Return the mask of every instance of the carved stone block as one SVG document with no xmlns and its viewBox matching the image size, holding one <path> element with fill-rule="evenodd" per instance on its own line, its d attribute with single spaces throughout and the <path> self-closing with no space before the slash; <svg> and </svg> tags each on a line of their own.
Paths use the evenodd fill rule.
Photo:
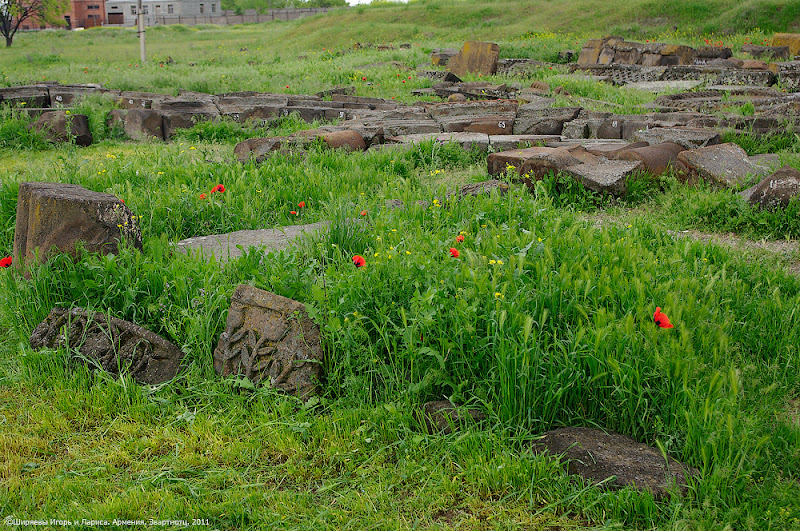
<svg viewBox="0 0 800 531">
<path fill-rule="evenodd" d="M 159 384 L 174 378 L 179 369 L 183 354 L 175 345 L 154 333 L 133 323 L 76 307 L 71 309 L 54 307 L 46 319 L 36 327 L 30 338 L 31 348 L 54 348 L 65 346 L 75 349 L 87 360 L 95 360 L 100 367 L 112 374 L 128 373 L 138 382 L 144 384 Z"/>
<path fill-rule="evenodd" d="M 256 384 L 265 383 L 293 395 L 305 399 L 317 393 L 322 371 L 323 354 L 321 349 L 319 328 L 308 316 L 303 304 L 281 296 L 246 285 L 239 285 L 233 294 L 225 329 L 214 352 L 214 369 L 220 375 L 242 374 Z"/>
</svg>

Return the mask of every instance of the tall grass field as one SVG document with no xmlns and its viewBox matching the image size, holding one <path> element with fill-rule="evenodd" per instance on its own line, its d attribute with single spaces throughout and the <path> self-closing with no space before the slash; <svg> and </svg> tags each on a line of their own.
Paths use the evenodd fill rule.
<svg viewBox="0 0 800 531">
<path fill-rule="evenodd" d="M 137 218 L 144 236 L 144 252 L 124 245 L 116 255 L 57 255 L 27 271 L 0 268 L 0 514 L 9 530 L 44 520 L 48 529 L 538 529 L 800 530 L 800 213 L 797 200 L 781 211 L 760 211 L 725 189 L 682 184 L 675 174 L 631 179 L 625 199 L 604 198 L 560 175 L 548 176 L 533 191 L 510 182 L 509 192 L 456 199 L 448 194 L 461 185 L 487 180 L 486 154 L 447 143 L 423 142 L 409 149 L 349 153 L 312 146 L 306 154 L 276 154 L 260 165 L 236 163 L 232 148 L 247 137 L 283 135 L 314 127 L 293 115 L 259 128 L 224 121 L 199 124 L 168 142 L 132 142 L 104 122 L 115 102 L 92 96 L 72 110 L 88 115 L 95 141 L 90 147 L 51 143 L 29 128 L 31 119 L 20 107 L 0 109 L 0 259 L 12 254 L 19 184 L 30 180 L 72 183 L 122 198 Z M 147 30 L 148 60 L 141 63 L 135 31 L 109 28 L 21 33 L 0 54 L 0 87 L 51 81 L 166 93 L 254 91 L 311 94 L 338 86 L 354 86 L 357 95 L 416 102 L 412 90 L 434 83 L 415 74 L 436 47 L 460 47 L 466 38 L 498 42 L 503 57 L 526 57 L 558 63 L 558 52 L 607 33 L 699 46 L 711 38 L 738 51 L 743 43 L 762 43 L 778 31 L 797 31 L 800 1 L 606 2 L 423 0 L 406 4 L 374 3 L 297 21 L 238 26 L 154 27 Z M 323 394 L 306 403 L 240 377 L 220 377 L 213 370 L 213 351 L 223 330 L 232 293 L 242 282 L 300 301 L 321 329 L 325 358 Z M 68 348 L 32 350 L 27 338 L 54 306 L 80 306 L 134 322 L 174 342 L 186 355 L 186 369 L 168 383 L 151 387 L 91 369 Z M 631 488 L 607 490 L 566 474 L 558 460 L 531 450 L 538 435 L 563 426 L 593 427 L 628 435 L 700 470 L 686 490 L 661 499 Z M 273 228 L 325 220 L 331 224 L 281 252 L 252 248 L 238 258 L 220 262 L 175 250 L 181 239 L 247 229 Z M 568 89 L 557 103 L 636 111 L 656 95 L 568 77 L 564 64 L 519 77 L 493 76 L 489 81 L 527 86 L 540 79 Z M 483 411 L 487 419 L 449 435 L 430 433 L 416 414 L 423 403 L 445 398 Z M 799 137 L 726 132 L 726 139 L 800 169 Z M 652 319 L 657 305 L 667 313 L 675 328 L 660 329 Z M 200 199 L 219 183 L 226 191 Z M 354 268 L 352 256 L 364 256 L 365 266 Z"/>
</svg>

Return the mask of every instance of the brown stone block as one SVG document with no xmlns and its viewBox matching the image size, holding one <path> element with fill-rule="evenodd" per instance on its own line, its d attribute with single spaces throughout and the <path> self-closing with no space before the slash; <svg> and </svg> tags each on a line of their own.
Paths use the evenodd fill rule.
<svg viewBox="0 0 800 531">
<path fill-rule="evenodd" d="M 138 249 L 142 249 L 141 231 L 130 210 L 117 198 L 110 194 L 94 192 L 73 184 L 26 182 L 20 184 L 14 241 L 14 263 L 20 265 L 31 264 L 35 260 L 44 262 L 54 248 L 58 252 L 75 253 L 77 243 L 81 240 L 88 251 L 107 254 L 116 252 L 123 237 Z"/>
<path fill-rule="evenodd" d="M 49 141 L 59 143 L 69 142 L 73 140 L 77 146 L 88 146 L 92 144 L 93 138 L 89 126 L 88 116 L 81 114 L 69 114 L 69 110 L 55 110 L 53 111 L 43 112 L 36 121 L 30 126 L 34 129 L 44 134 Z"/>
<path fill-rule="evenodd" d="M 789 49 L 790 55 L 793 56 L 800 54 L 800 34 L 796 33 L 776 33 L 773 37 L 771 45 L 774 46 L 787 46 Z"/>
<path fill-rule="evenodd" d="M 302 303 L 247 285 L 239 285 L 233 293 L 225 330 L 221 335 L 214 353 L 214 367 L 216 372 L 223 376 L 241 374 L 256 384 L 268 385 L 304 399 L 317 394 L 322 373 L 323 352 L 320 343 L 320 330 L 308 316 L 305 307 Z"/>
<path fill-rule="evenodd" d="M 686 149 L 678 144 L 669 142 L 654 145 L 627 149 L 619 153 L 616 158 L 619 160 L 640 161 L 643 163 L 644 169 L 653 175 L 661 175 L 670 167 L 685 171 L 685 167 L 678 160 L 678 154 Z"/>
<path fill-rule="evenodd" d="M 470 72 L 475 73 L 480 73 L 484 75 L 494 75 L 497 70 L 497 65 L 499 57 L 499 45 L 490 42 L 466 41 L 461 50 L 449 63 L 449 71 L 460 77 Z"/>
</svg>

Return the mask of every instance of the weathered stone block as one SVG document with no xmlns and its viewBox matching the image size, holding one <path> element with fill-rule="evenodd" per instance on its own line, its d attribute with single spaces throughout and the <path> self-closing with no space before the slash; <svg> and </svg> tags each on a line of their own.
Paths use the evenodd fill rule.
<svg viewBox="0 0 800 531">
<path fill-rule="evenodd" d="M 463 76 L 469 72 L 476 73 L 480 73 L 484 75 L 494 75 L 497 70 L 497 64 L 499 57 L 499 45 L 494 43 L 474 41 L 466 41 L 459 53 L 449 63 L 449 70 L 457 76 Z"/>
<path fill-rule="evenodd" d="M 794 56 L 800 54 L 800 34 L 796 33 L 776 33 L 773 37 L 771 44 L 773 47 L 778 46 L 784 46 L 788 47 L 790 56 Z"/>
<path fill-rule="evenodd" d="M 94 192 L 73 184 L 33 182 L 20 183 L 17 207 L 17 212 L 13 251 L 14 263 L 20 265 L 33 263 L 35 256 L 38 261 L 43 262 L 54 248 L 59 252 L 74 253 L 77 242 L 81 240 L 88 251 L 107 254 L 116 252 L 123 237 L 136 248 L 142 249 L 141 231 L 130 210 L 117 198 L 110 194 Z"/>
<path fill-rule="evenodd" d="M 800 198 L 800 171 L 797 170 L 790 166 L 784 166 L 777 171 L 746 191 L 740 192 L 750 203 L 768 209 L 781 208 L 785 208 L 793 198 Z"/>
<path fill-rule="evenodd" d="M 767 173 L 765 169 L 752 163 L 744 150 L 736 144 L 732 143 L 721 144 L 683 151 L 678 155 L 678 159 L 690 169 L 698 174 L 704 179 L 710 182 L 726 188 L 746 185 L 755 178 L 759 178 Z"/>
<path fill-rule="evenodd" d="M 668 128 L 662 127 L 655 127 L 644 130 L 639 130 L 634 135 L 634 140 L 647 142 L 652 145 L 667 142 L 673 142 L 679 144 L 687 149 L 719 144 L 721 141 L 721 135 L 716 131 L 708 129 L 681 127 Z"/>
<path fill-rule="evenodd" d="M 48 87 L 45 85 L 31 85 L 27 86 L 7 87 L 0 88 L 0 103 L 9 106 L 23 106 L 40 108 L 50 107 L 51 103 L 50 101 Z"/>
<path fill-rule="evenodd" d="M 565 471 L 569 474 L 574 474 L 608 489 L 616 489 L 628 487 L 651 492 L 657 498 L 664 498 L 672 487 L 676 487 L 685 491 L 687 487 L 687 478 L 699 474 L 697 470 L 669 456 L 664 456 L 660 450 L 642 444 L 629 437 L 614 433 L 607 434 L 600 430 L 580 427 L 558 428 L 545 434 L 532 446 L 536 452 L 546 452 L 554 456 L 563 455 Z"/>
<path fill-rule="evenodd" d="M 260 163 L 267 159 L 273 152 L 285 149 L 300 149 L 308 143 L 309 139 L 301 137 L 263 137 L 259 138 L 251 138 L 241 142 L 234 147 L 234 154 L 238 162 L 244 164 L 251 160 L 256 163 Z"/>
<path fill-rule="evenodd" d="M 225 329 L 214 352 L 214 367 L 217 373 L 223 376 L 241 374 L 256 384 L 265 384 L 305 399 L 317 394 L 322 373 L 323 352 L 320 343 L 320 332 L 318 327 L 308 316 L 304 305 L 296 301 L 246 285 L 239 285 L 233 294 Z"/>
<path fill-rule="evenodd" d="M 622 196 L 627 192 L 626 183 L 627 178 L 636 171 L 642 169 L 642 163 L 638 161 L 600 161 L 593 164 L 583 164 L 567 167 L 563 171 L 569 174 L 584 185 L 588 189 L 600 193 L 607 193 L 616 196 Z"/>
<path fill-rule="evenodd" d="M 67 347 L 78 352 L 83 360 L 89 360 L 113 375 L 128 374 L 140 384 L 157 385 L 170 380 L 177 375 L 184 355 L 177 346 L 154 333 L 131 322 L 109 316 L 100 312 L 91 312 L 81 308 L 68 308 L 54 307 L 46 319 L 36 327 L 30 338 L 30 344 L 33 349 Z"/>
<path fill-rule="evenodd" d="M 89 125 L 88 116 L 80 114 L 69 114 L 69 111 L 63 110 L 56 110 L 42 113 L 36 121 L 32 124 L 32 128 L 43 133 L 51 142 L 60 143 L 74 141 L 76 145 L 85 147 L 91 145 L 93 140 Z"/>
<path fill-rule="evenodd" d="M 662 175 L 670 166 L 679 170 L 685 170 L 683 164 L 678 161 L 678 154 L 686 149 L 682 146 L 675 143 L 662 143 L 657 145 L 631 148 L 620 152 L 616 157 L 618 160 L 639 161 L 643 162 L 643 169 L 653 175 Z"/>
<path fill-rule="evenodd" d="M 467 409 L 453 403 L 449 400 L 442 400 L 425 403 L 418 415 L 421 424 L 424 424 L 428 433 L 452 434 L 455 429 L 461 428 L 468 424 L 473 424 L 481 420 L 485 419 L 485 415 L 482 411 L 475 409 Z"/>
<path fill-rule="evenodd" d="M 158 111 L 147 109 L 114 109 L 109 112 L 107 119 L 108 125 L 112 127 L 121 126 L 124 132 L 127 137 L 136 140 L 164 140 L 163 126 L 162 121 L 162 114 Z"/>
</svg>

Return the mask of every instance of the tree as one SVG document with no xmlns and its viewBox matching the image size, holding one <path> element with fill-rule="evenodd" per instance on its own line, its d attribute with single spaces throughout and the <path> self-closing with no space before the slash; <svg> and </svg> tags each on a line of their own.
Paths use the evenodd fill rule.
<svg viewBox="0 0 800 531">
<path fill-rule="evenodd" d="M 0 32 L 5 38 L 7 47 L 11 46 L 15 34 L 20 27 L 23 21 L 30 19 L 36 21 L 40 24 L 47 22 L 55 24 L 64 23 L 60 18 L 69 8 L 69 0 L 0 0 Z"/>
</svg>

